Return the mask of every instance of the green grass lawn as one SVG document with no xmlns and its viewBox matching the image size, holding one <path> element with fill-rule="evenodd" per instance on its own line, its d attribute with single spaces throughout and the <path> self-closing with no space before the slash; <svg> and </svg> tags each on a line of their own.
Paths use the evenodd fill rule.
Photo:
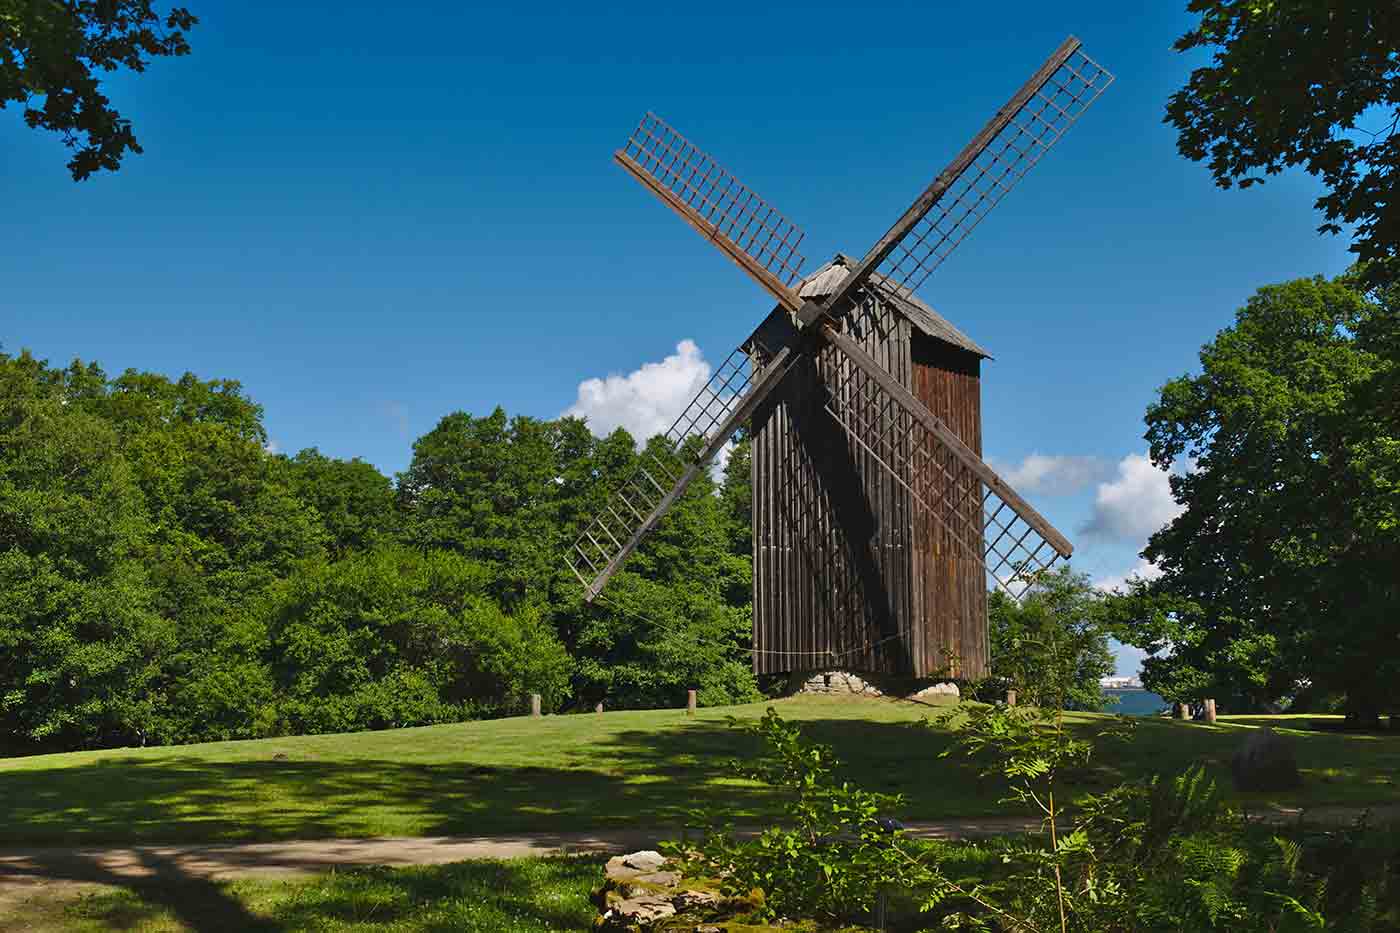
<svg viewBox="0 0 1400 933">
<path fill-rule="evenodd" d="M 691 719 L 681 710 L 637 711 L 488 721 L 389 731 L 142 749 L 120 749 L 0 760 L 0 844 L 70 844 L 292 839 L 392 835 L 478 834 L 677 826 L 690 806 L 727 814 L 739 823 L 759 823 L 777 811 L 778 798 L 770 789 L 729 776 L 726 760 L 754 755 L 758 741 L 725 725 L 726 716 L 757 718 L 769 703 L 702 711 Z M 871 789 L 906 795 L 905 820 L 945 819 L 1017 812 L 999 803 L 1001 784 L 978 777 L 976 764 L 959 757 L 937 758 L 951 736 L 915 727 L 919 719 L 938 710 L 917 703 L 848 698 L 798 697 L 774 702 L 784 717 L 807 721 L 812 737 L 832 744 L 847 762 L 846 777 Z M 1391 803 L 1400 773 L 1400 737 L 1304 731 L 1305 720 L 1224 720 L 1216 726 L 1146 718 L 1129 744 L 1102 748 L 1088 790 L 1116 782 L 1120 777 L 1176 769 L 1200 759 L 1228 786 L 1228 758 L 1247 730 L 1265 721 L 1294 737 L 1306 783 L 1296 794 L 1252 796 L 1249 806 Z M 1075 714 L 1073 727 L 1091 731 L 1102 718 Z"/>
<path fill-rule="evenodd" d="M 452 865 L 402 869 L 365 869 L 291 880 L 252 880 L 221 883 L 193 880 L 171 880 L 113 888 L 40 890 L 0 903 L 0 929 L 44 933 L 124 930 L 136 933 L 171 933 L 175 931 L 266 933 L 285 931 L 459 931 L 466 933 L 541 933 L 588 930 L 596 911 L 589 901 L 589 892 L 601 882 L 601 862 L 597 858 L 553 858 L 466 862 Z"/>
</svg>

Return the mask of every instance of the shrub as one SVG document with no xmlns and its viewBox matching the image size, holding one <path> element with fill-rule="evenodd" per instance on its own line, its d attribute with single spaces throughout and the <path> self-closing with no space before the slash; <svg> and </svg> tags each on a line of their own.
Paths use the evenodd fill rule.
<svg viewBox="0 0 1400 933">
<path fill-rule="evenodd" d="M 981 842 L 929 843 L 912 838 L 884 817 L 899 807 L 900 799 L 836 782 L 837 763 L 829 748 L 809 742 L 770 708 L 761 722 L 743 726 L 762 735 L 767 751 L 755 764 L 732 766 L 739 773 L 788 790 L 784 825 L 769 828 L 754 839 L 738 840 L 730 828 L 715 824 L 699 843 L 673 842 L 664 846 L 691 876 L 717 877 L 728 895 L 762 890 L 763 914 L 838 924 L 865 921 L 882 894 L 903 911 L 888 929 L 958 929 L 1031 933 L 1170 933 L 1174 931 L 1239 931 L 1263 933 L 1332 929 L 1363 933 L 1400 930 L 1400 829 L 1377 830 L 1362 823 L 1345 831 L 1315 832 L 1261 825 L 1233 812 L 1202 768 L 1123 784 L 1104 793 L 1080 798 L 1068 810 L 1053 800 L 1057 779 L 1087 760 L 1090 745 L 1067 737 L 1053 713 L 1003 707 L 974 709 L 961 732 L 958 749 L 988 759 L 988 773 L 1000 773 L 1010 784 L 1011 798 L 1027 803 L 1046 820 L 1042 832 Z"/>
<path fill-rule="evenodd" d="M 318 732 L 417 725 L 520 710 L 528 693 L 539 692 L 550 706 L 561 703 L 568 691 L 569 658 L 551 630 L 529 609 L 507 616 L 484 591 L 490 574 L 467 558 L 445 552 L 424 553 L 394 545 L 355 555 L 336 563 L 307 566 L 278 590 L 267 606 L 272 665 L 283 698 L 280 716 L 290 730 Z"/>
</svg>

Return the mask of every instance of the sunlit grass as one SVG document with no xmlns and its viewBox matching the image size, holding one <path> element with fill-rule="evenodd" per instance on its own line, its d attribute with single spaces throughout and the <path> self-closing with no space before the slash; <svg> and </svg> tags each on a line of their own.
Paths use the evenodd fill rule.
<svg viewBox="0 0 1400 933">
<path fill-rule="evenodd" d="M 726 815 L 740 823 L 761 823 L 779 813 L 778 792 L 731 776 L 726 762 L 758 752 L 755 738 L 727 727 L 726 718 L 755 719 L 769 703 L 720 709 L 703 709 L 692 719 L 680 709 L 497 720 L 411 729 L 161 748 L 123 749 L 0 760 L 0 841 L 10 843 L 131 842 L 506 833 L 678 826 L 692 807 Z M 953 738 L 945 731 L 917 726 L 938 709 L 911 702 L 808 696 L 774 702 L 784 717 L 807 721 L 813 738 L 833 745 L 846 763 L 845 777 L 868 788 L 905 795 L 901 819 L 930 820 L 1012 814 L 998 781 L 979 778 L 977 763 L 958 756 L 937 757 Z M 1295 743 L 1305 785 L 1294 793 L 1249 796 L 1250 809 L 1272 806 L 1367 805 L 1394 801 L 1400 770 L 1400 736 L 1309 731 L 1301 716 L 1284 733 Z M 1083 790 L 1097 790 L 1123 778 L 1179 769 L 1200 760 L 1227 789 L 1229 757 L 1249 730 L 1263 724 L 1282 726 L 1278 716 L 1255 720 L 1232 718 L 1214 726 L 1155 718 L 1140 720 L 1130 742 L 1100 747 Z M 1106 717 L 1071 713 L 1070 728 L 1095 733 Z"/>
</svg>

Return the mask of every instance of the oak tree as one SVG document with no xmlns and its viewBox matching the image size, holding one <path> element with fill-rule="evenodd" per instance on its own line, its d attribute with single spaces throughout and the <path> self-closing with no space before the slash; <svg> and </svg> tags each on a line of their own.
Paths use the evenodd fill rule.
<svg viewBox="0 0 1400 933">
<path fill-rule="evenodd" d="M 1199 15 L 1199 23 L 1174 44 L 1179 52 L 1212 51 L 1211 62 L 1194 70 L 1185 86 L 1170 98 L 1165 119 L 1179 131 L 1178 148 L 1188 159 L 1206 161 L 1217 185 L 1247 187 L 1296 165 L 1320 179 L 1328 189 L 1315 203 L 1326 218 L 1319 230 L 1338 234 L 1344 224 L 1356 227 L 1352 250 L 1363 260 L 1389 261 L 1400 257 L 1400 202 L 1392 196 L 1400 175 L 1400 8 L 1394 0 L 1191 0 L 1188 10 Z"/>
<path fill-rule="evenodd" d="M 185 35 L 199 20 L 182 6 L 161 14 L 152 0 L 0 0 L 0 110 L 12 104 L 22 107 L 23 118 L 29 127 L 57 132 L 74 153 L 67 166 L 76 182 L 100 170 L 116 170 L 127 153 L 143 151 L 131 126 L 102 91 L 101 73 L 123 69 L 141 73 L 153 57 L 188 55 L 190 48 Z"/>
</svg>

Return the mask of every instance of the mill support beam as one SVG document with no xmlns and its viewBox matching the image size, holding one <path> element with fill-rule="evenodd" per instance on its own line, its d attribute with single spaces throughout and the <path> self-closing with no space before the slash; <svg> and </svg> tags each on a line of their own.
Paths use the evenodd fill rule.
<svg viewBox="0 0 1400 933">
<path fill-rule="evenodd" d="M 837 347 L 859 368 L 926 430 L 940 441 L 985 485 L 1004 501 L 1063 558 L 1071 557 L 1073 548 L 1070 542 L 993 470 L 940 419 L 934 415 L 908 390 L 867 354 L 860 344 L 827 324 L 822 329 L 823 336 Z"/>
<path fill-rule="evenodd" d="M 783 347 L 772 359 L 749 391 L 733 409 L 680 477 L 628 539 L 586 588 L 584 600 L 591 603 L 632 552 L 654 527 L 740 426 L 747 422 L 758 405 L 781 381 L 786 372 L 791 350 Z"/>
</svg>

